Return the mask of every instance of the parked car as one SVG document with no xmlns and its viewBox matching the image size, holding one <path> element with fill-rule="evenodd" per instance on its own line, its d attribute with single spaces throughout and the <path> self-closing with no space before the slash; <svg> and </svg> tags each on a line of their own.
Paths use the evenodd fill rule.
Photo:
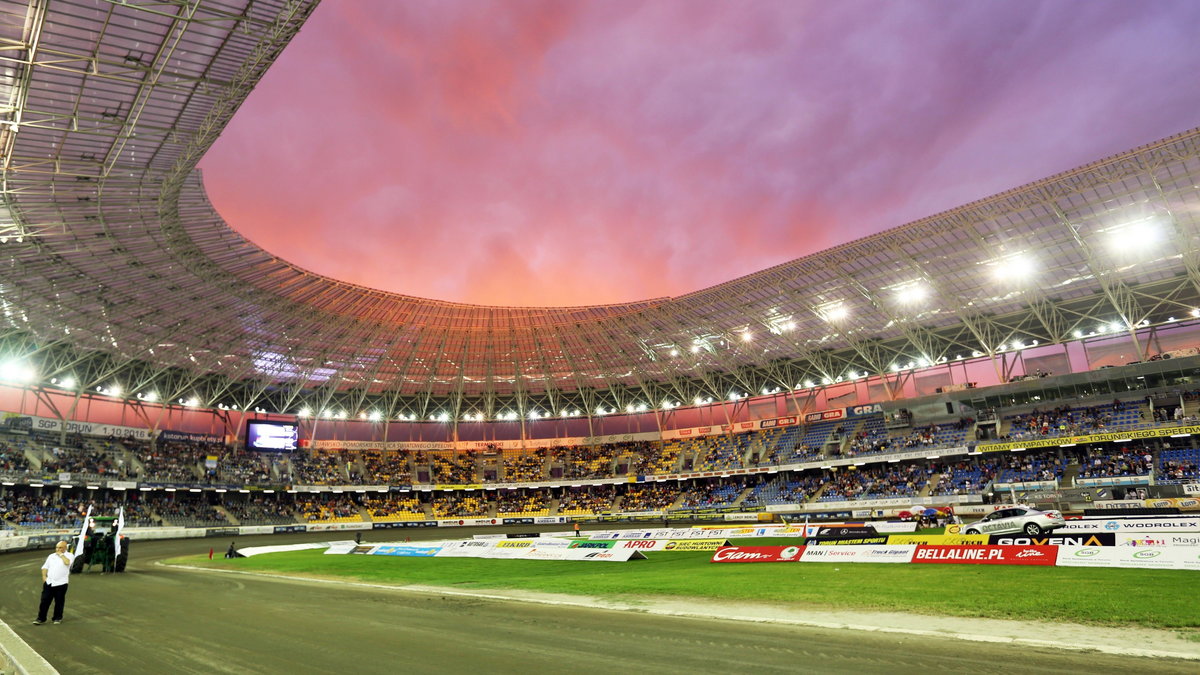
<svg viewBox="0 0 1200 675">
<path fill-rule="evenodd" d="M 966 534 L 984 534 L 988 535 L 1018 533 L 1022 533 L 1028 536 L 1037 536 L 1065 526 L 1065 521 L 1060 511 L 1042 511 L 1025 506 L 1012 506 L 997 510 L 974 523 L 964 526 L 962 531 Z"/>
</svg>

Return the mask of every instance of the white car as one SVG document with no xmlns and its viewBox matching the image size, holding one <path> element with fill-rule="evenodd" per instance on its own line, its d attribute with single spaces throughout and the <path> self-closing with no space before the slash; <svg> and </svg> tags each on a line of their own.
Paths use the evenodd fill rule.
<svg viewBox="0 0 1200 675">
<path fill-rule="evenodd" d="M 982 534 L 991 535 L 1021 533 L 1031 537 L 1051 532 L 1065 525 L 1065 520 L 1059 511 L 1042 511 L 1025 506 L 1012 506 L 1000 509 L 986 516 L 981 520 L 963 527 L 963 534 Z"/>
</svg>

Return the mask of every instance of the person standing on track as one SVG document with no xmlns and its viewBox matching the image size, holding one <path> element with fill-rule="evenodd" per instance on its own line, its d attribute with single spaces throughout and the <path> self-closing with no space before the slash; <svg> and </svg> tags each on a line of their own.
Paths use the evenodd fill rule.
<svg viewBox="0 0 1200 675">
<path fill-rule="evenodd" d="M 71 567 L 76 555 L 67 552 L 68 545 L 66 541 L 58 541 L 54 553 L 49 554 L 41 567 L 41 572 L 43 584 L 41 597 L 37 619 L 32 623 L 39 625 L 44 624 L 47 618 L 47 612 L 53 599 L 54 605 L 54 612 L 52 618 L 53 624 L 61 624 L 63 617 L 63 611 Z"/>
</svg>

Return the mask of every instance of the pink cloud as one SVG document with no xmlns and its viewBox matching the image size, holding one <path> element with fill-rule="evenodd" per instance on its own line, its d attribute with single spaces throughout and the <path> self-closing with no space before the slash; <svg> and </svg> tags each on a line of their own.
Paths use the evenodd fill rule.
<svg viewBox="0 0 1200 675">
<path fill-rule="evenodd" d="M 1180 85 L 1200 70 L 1200 57 L 1185 26 L 1198 25 L 1200 7 L 1191 3 L 1066 2 L 981 4 L 763 1 L 744 6 L 704 0 L 680 2 L 439 2 L 324 3 L 288 48 L 202 163 L 211 198 L 231 225 L 271 252 L 321 274 L 401 293 L 445 300 L 504 305 L 596 304 L 684 294 L 897 225 L 1195 126 L 1200 89 Z"/>
</svg>

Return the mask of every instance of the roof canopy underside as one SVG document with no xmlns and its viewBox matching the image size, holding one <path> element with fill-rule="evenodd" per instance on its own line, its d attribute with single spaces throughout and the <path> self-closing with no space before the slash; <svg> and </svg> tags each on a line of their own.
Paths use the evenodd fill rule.
<svg viewBox="0 0 1200 675">
<path fill-rule="evenodd" d="M 803 377 L 835 379 L 856 371 L 885 372 L 893 363 L 990 350 L 1013 339 L 1059 342 L 1099 322 L 1156 322 L 1199 305 L 1200 129 L 938 215 L 685 296 L 609 306 L 554 308 L 483 307 L 403 296 L 347 284 L 299 269 L 263 251 L 232 230 L 208 203 L 195 165 L 312 10 L 315 2 L 108 2 L 101 0 L 0 2 L 0 140 L 3 181 L 0 214 L 0 318 L 8 337 L 39 357 L 43 373 L 79 373 L 85 384 L 121 376 L 133 387 L 168 380 L 170 394 L 203 388 L 210 403 L 227 394 L 247 404 L 271 397 L 280 407 L 311 396 L 376 398 L 456 409 L 541 405 L 553 410 L 637 398 L 654 405 L 699 394 L 755 393 L 764 386 L 795 387 Z M 1149 223 L 1162 235 L 1139 248 L 1111 246 L 1113 239 Z"/>
</svg>

